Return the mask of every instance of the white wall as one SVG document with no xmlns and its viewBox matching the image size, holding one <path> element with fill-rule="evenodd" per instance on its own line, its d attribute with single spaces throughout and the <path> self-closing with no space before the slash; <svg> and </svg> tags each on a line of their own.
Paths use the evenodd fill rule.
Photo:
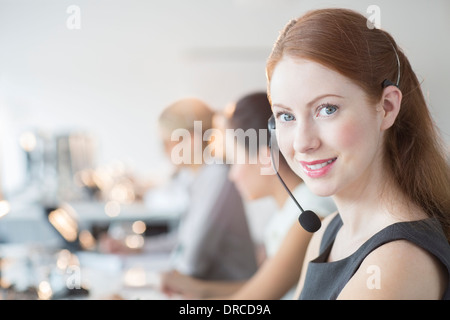
<svg viewBox="0 0 450 320">
<path fill-rule="evenodd" d="M 447 104 L 450 81 L 450 2 L 445 0 L 387 1 L 213 0 L 39 0 L 0 0 L 0 123 L 3 147 L 3 183 L 9 185 L 19 178 L 23 159 L 15 148 L 18 135 L 25 129 L 38 128 L 53 133 L 75 130 L 85 130 L 97 136 L 99 164 L 118 160 L 127 161 L 142 177 L 163 173 L 168 167 L 155 132 L 156 118 L 161 109 L 170 102 L 186 95 L 196 95 L 218 109 L 249 91 L 265 89 L 265 61 L 280 30 L 290 18 L 297 17 L 309 9 L 332 6 L 353 8 L 365 14 L 368 5 L 375 4 L 381 8 L 381 26 L 392 34 L 404 49 L 423 84 L 433 115 L 444 134 L 445 141 L 450 144 L 450 109 Z M 65 23 L 70 15 L 66 11 L 71 4 L 80 7 L 81 30 L 69 30 Z"/>
</svg>

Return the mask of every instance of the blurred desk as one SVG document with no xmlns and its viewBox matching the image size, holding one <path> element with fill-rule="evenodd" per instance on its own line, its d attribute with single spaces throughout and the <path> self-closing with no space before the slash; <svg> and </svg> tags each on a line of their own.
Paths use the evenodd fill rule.
<svg viewBox="0 0 450 320">
<path fill-rule="evenodd" d="M 28 244 L 2 244 L 0 248 L 0 254 L 2 258 L 2 287 L 14 288 L 14 293 L 11 289 L 7 297 L 3 292 L 3 299 L 63 299 L 102 300 L 120 298 L 130 300 L 156 300 L 181 299 L 175 296 L 168 297 L 159 290 L 159 273 L 170 268 L 170 253 L 150 253 L 119 255 L 84 251 L 69 253 L 68 250 Z M 87 294 L 68 295 L 67 292 L 75 287 L 86 289 Z"/>
<path fill-rule="evenodd" d="M 47 215 L 52 208 L 46 208 L 41 204 L 12 200 L 10 213 L 0 220 L 0 252 L 1 278 L 4 288 L 9 288 L 2 291 L 2 298 L 7 299 L 14 297 L 18 299 L 45 299 L 61 297 L 63 299 L 107 299 L 117 295 L 125 299 L 170 299 L 158 290 L 159 272 L 170 266 L 170 253 L 165 251 L 161 252 L 147 252 L 128 254 L 106 254 L 95 251 L 77 251 L 73 246 L 69 252 L 67 244 L 62 237 L 50 223 Z M 140 220 L 149 225 L 166 225 L 169 231 L 177 225 L 180 214 L 175 209 L 153 208 L 141 203 L 120 204 L 120 209 L 115 216 L 106 215 L 105 208 L 106 203 L 89 201 L 91 202 L 73 202 L 67 203 L 73 210 L 79 231 L 97 225 L 108 226 L 113 223 L 128 223 Z M 66 295 L 67 288 L 74 285 L 88 288 L 88 295 L 82 294 Z M 68 260 L 61 264 L 59 258 Z M 39 290 L 44 294 L 38 297 Z M 44 284 L 44 289 L 40 289 L 41 284 Z"/>
<path fill-rule="evenodd" d="M 68 244 L 50 223 L 47 217 L 49 209 L 38 203 L 30 203 L 18 201 L 11 201 L 11 210 L 0 222 L 0 251 L 1 279 L 4 287 L 0 299 L 44 299 L 48 298 L 77 299 L 107 299 L 117 295 L 125 299 L 169 299 L 158 288 L 158 273 L 170 265 L 169 252 L 148 252 L 124 254 L 106 254 L 95 251 L 76 251 L 73 246 L 70 252 Z M 168 232 L 178 224 L 179 213 L 174 210 L 160 210 L 149 208 L 143 203 L 121 204 L 117 216 L 108 216 L 105 212 L 105 202 L 72 202 L 67 204 L 74 210 L 78 230 L 88 229 L 96 225 L 108 226 L 113 223 L 127 223 L 139 220 L 149 225 L 167 225 Z M 74 293 L 73 285 L 85 286 L 88 291 L 87 297 L 80 289 L 73 295 L 69 295 L 65 292 Z M 58 262 L 59 258 L 71 256 L 74 264 L 70 265 Z M 41 296 L 38 295 L 39 291 L 43 292 Z M 44 289 L 39 289 L 42 284 Z"/>
<path fill-rule="evenodd" d="M 107 203 L 95 201 L 78 201 L 66 203 L 74 209 L 75 217 L 80 229 L 89 229 L 94 225 L 106 228 L 110 224 L 114 222 L 131 222 L 139 220 L 146 222 L 149 225 L 163 225 L 170 231 L 177 226 L 179 220 L 180 212 L 176 210 L 170 210 L 169 205 L 165 208 L 152 208 L 147 206 L 141 202 L 126 204 L 120 204 L 115 215 L 107 215 L 105 211 L 105 207 Z M 56 232 L 47 219 L 48 209 L 39 203 L 26 202 L 12 199 L 10 201 L 11 209 L 8 215 L 0 220 L 0 242 L 8 243 L 41 242 L 53 242 L 61 240 L 59 234 Z"/>
<path fill-rule="evenodd" d="M 170 254 L 166 253 L 160 253 L 128 255 L 100 254 L 87 252 L 77 253 L 80 259 L 81 273 L 82 279 L 89 290 L 89 295 L 86 299 L 114 299 L 115 295 L 127 300 L 156 300 L 179 299 L 179 297 L 169 297 L 159 290 L 160 281 L 159 276 L 159 272 L 167 270 L 170 266 Z"/>
<path fill-rule="evenodd" d="M 4 243 L 27 243 L 31 242 L 50 243 L 60 242 L 61 238 L 57 232 L 49 223 L 46 217 L 45 210 L 40 204 L 22 201 L 10 200 L 10 212 L 0 220 L 0 241 Z"/>
<path fill-rule="evenodd" d="M 104 202 L 99 202 L 87 201 L 83 202 L 80 201 L 76 202 L 67 202 L 75 210 L 78 219 L 80 223 L 91 224 L 106 224 L 117 221 L 134 221 L 139 220 L 152 222 L 156 223 L 161 222 L 167 223 L 170 228 L 176 225 L 180 215 L 179 211 L 168 208 L 153 208 L 149 207 L 142 202 L 137 202 L 126 204 L 121 204 L 113 203 L 115 207 L 109 210 L 114 212 L 108 214 L 108 206 L 112 203 Z"/>
<path fill-rule="evenodd" d="M 179 215 L 179 212 L 167 209 L 165 210 L 149 208 L 142 202 L 135 202 L 127 204 L 120 204 L 120 211 L 115 215 L 107 215 L 105 211 L 106 204 L 108 203 L 102 202 L 84 201 L 86 202 L 68 202 L 68 204 L 74 208 L 82 221 L 103 221 L 126 220 L 136 220 L 140 219 L 143 220 L 147 219 L 158 220 L 166 220 L 177 219 Z"/>
</svg>

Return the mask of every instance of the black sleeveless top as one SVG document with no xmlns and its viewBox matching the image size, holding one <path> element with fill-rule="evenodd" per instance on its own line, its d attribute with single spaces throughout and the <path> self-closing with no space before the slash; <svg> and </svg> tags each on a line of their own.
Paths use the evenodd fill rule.
<svg viewBox="0 0 450 320">
<path fill-rule="evenodd" d="M 448 274 L 449 282 L 442 298 L 444 300 L 450 300 L 450 246 L 439 223 L 436 219 L 432 218 L 417 221 L 403 222 L 396 223 L 386 227 L 377 233 L 368 240 L 350 256 L 341 260 L 331 262 L 327 262 L 328 257 L 334 242 L 337 233 L 342 225 L 342 221 L 338 213 L 330 222 L 325 231 L 320 246 L 320 255 L 309 263 L 303 288 L 299 299 L 304 300 L 329 300 L 336 299 L 344 287 L 357 270 L 367 255 L 380 246 L 386 243 L 397 240 L 407 240 L 415 244 L 433 254 L 447 268 Z"/>
</svg>

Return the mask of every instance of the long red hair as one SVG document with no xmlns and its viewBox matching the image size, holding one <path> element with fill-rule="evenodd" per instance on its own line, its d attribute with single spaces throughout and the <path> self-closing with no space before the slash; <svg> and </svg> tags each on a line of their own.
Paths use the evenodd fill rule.
<svg viewBox="0 0 450 320">
<path fill-rule="evenodd" d="M 428 109 L 418 80 L 407 58 L 390 34 L 380 29 L 368 27 L 367 19 L 362 15 L 349 9 L 321 9 L 308 12 L 300 18 L 289 22 L 280 34 L 267 61 L 266 70 L 268 81 L 268 89 L 274 68 L 284 55 L 291 57 L 308 59 L 319 63 L 338 72 L 352 80 L 364 90 L 371 102 L 380 101 L 383 90 L 382 83 L 386 78 L 395 83 L 400 72 L 399 88 L 403 96 L 400 111 L 394 125 L 385 133 L 384 150 L 385 166 L 405 195 L 424 210 L 428 216 L 435 217 L 440 221 L 448 240 L 450 241 L 450 171 L 443 145 L 437 128 Z M 400 63 L 399 69 L 397 55 Z"/>
</svg>

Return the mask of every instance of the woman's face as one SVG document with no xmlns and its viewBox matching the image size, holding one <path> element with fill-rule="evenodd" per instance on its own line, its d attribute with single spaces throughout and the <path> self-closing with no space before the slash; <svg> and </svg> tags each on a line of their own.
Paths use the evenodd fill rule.
<svg viewBox="0 0 450 320">
<path fill-rule="evenodd" d="M 280 150 L 293 170 L 302 178 L 313 192 L 321 196 L 329 196 L 339 194 L 351 194 L 360 190 L 375 177 L 380 174 L 382 137 L 382 113 L 376 105 L 370 104 L 363 90 L 344 76 L 322 65 L 309 60 L 284 57 L 275 67 L 270 84 L 270 92 L 274 114 L 276 118 L 277 137 Z"/>
</svg>

